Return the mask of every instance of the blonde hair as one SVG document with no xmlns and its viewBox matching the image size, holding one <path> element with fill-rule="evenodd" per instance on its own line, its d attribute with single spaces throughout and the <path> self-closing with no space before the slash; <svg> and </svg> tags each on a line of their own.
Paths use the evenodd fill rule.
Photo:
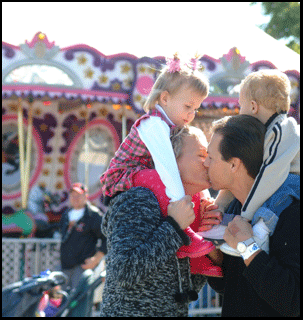
<svg viewBox="0 0 303 320">
<path fill-rule="evenodd" d="M 205 99 L 208 95 L 209 91 L 209 83 L 208 79 L 201 74 L 202 73 L 197 70 L 194 71 L 189 67 L 184 64 L 179 72 L 170 73 L 168 70 L 169 69 L 166 65 L 155 82 L 147 99 L 143 107 L 144 111 L 147 112 L 154 108 L 156 103 L 159 99 L 162 92 L 166 91 L 173 95 L 184 85 L 188 85 L 188 87 L 194 90 L 198 93 L 200 93 Z"/>
<path fill-rule="evenodd" d="M 276 70 L 261 70 L 250 74 L 241 82 L 240 86 L 240 90 L 244 90 L 244 93 L 247 99 L 256 101 L 257 104 L 261 105 L 265 108 L 279 113 L 283 111 L 289 111 L 290 105 L 290 91 L 291 87 L 290 82 L 287 75 L 275 69 Z"/>
<path fill-rule="evenodd" d="M 196 127 L 190 126 L 186 126 L 182 127 L 175 127 L 171 132 L 171 133 L 170 137 L 173 149 L 176 159 L 178 159 L 181 155 L 183 150 L 184 142 L 184 137 L 188 136 L 192 136 L 196 138 L 201 144 L 207 148 L 208 144 L 206 137 L 202 130 Z"/>
</svg>

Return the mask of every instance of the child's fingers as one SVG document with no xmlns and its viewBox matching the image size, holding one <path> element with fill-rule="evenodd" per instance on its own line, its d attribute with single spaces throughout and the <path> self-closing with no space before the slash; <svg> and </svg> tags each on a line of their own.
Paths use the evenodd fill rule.
<svg viewBox="0 0 303 320">
<path fill-rule="evenodd" d="M 203 225 L 215 225 L 220 224 L 221 221 L 218 219 L 206 219 L 204 217 L 201 223 L 201 227 Z"/>
<path fill-rule="evenodd" d="M 209 204 L 209 205 L 205 207 L 205 211 L 210 211 L 214 210 L 218 208 L 218 205 L 213 204 Z"/>
<path fill-rule="evenodd" d="M 222 213 L 220 211 L 212 210 L 210 211 L 205 212 L 202 214 L 202 218 L 203 220 L 206 219 L 218 219 L 221 223 L 222 219 Z"/>
<path fill-rule="evenodd" d="M 202 232 L 210 230 L 212 227 L 212 225 L 202 225 L 204 226 L 200 226 L 198 229 L 198 232 Z"/>
</svg>

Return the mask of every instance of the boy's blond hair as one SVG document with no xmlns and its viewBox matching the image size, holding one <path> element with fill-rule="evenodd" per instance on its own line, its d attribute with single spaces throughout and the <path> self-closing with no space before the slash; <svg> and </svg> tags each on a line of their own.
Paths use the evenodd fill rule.
<svg viewBox="0 0 303 320">
<path fill-rule="evenodd" d="M 193 71 L 192 69 L 185 65 L 184 64 L 179 72 L 170 73 L 167 66 L 162 70 L 159 76 L 155 82 L 147 99 L 143 107 L 144 111 L 147 112 L 155 107 L 156 102 L 158 101 L 162 92 L 167 91 L 173 96 L 183 85 L 188 85 L 189 88 L 194 90 L 202 95 L 204 99 L 208 96 L 209 90 L 209 83 L 208 79 L 201 74 L 198 70 Z"/>
<path fill-rule="evenodd" d="M 240 90 L 244 90 L 244 93 L 247 99 L 256 101 L 257 105 L 262 105 L 264 108 L 269 109 L 278 113 L 284 111 L 288 112 L 290 107 L 290 93 L 291 87 L 290 82 L 287 75 L 275 69 L 276 70 L 261 70 L 250 74 L 242 81 L 240 86 Z"/>
</svg>

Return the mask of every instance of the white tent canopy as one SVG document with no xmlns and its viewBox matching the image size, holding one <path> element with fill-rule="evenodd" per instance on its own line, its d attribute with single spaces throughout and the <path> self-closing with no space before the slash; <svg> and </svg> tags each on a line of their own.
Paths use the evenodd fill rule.
<svg viewBox="0 0 303 320">
<path fill-rule="evenodd" d="M 217 2 L 161 2 L 107 2 L 87 3 L 81 2 L 72 4 L 68 2 L 57 3 L 53 2 L 20 2 L 16 11 L 16 3 L 3 3 L 2 24 L 2 40 L 15 45 L 21 45 L 26 40 L 30 41 L 38 31 L 45 33 L 50 41 L 54 41 L 61 48 L 77 44 L 86 44 L 96 49 L 106 55 L 110 55 L 125 52 L 140 57 L 172 56 L 177 50 L 182 56 L 193 56 L 196 52 L 202 55 L 207 55 L 217 59 L 221 57 L 233 47 L 237 47 L 242 55 L 251 63 L 262 60 L 267 60 L 271 62 L 282 71 L 300 69 L 300 55 L 285 46 L 283 42 L 276 40 L 255 26 L 257 22 L 249 3 Z"/>
</svg>

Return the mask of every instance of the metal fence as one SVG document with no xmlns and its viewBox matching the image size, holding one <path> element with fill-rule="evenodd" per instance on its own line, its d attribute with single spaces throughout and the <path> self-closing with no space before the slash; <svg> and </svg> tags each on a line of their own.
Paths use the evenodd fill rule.
<svg viewBox="0 0 303 320">
<path fill-rule="evenodd" d="M 198 296 L 199 296 L 198 300 L 191 303 L 190 302 L 189 309 L 189 316 L 192 317 L 217 317 L 221 316 L 221 306 L 219 294 L 217 294 L 207 283 L 207 285 L 203 287 Z"/>
<path fill-rule="evenodd" d="M 49 269 L 52 271 L 57 270 L 60 264 L 60 239 L 20 239 L 2 238 L 2 287 L 7 285 L 38 274 L 42 271 Z M 198 300 L 190 303 L 189 310 L 189 316 L 196 317 L 194 316 L 213 317 L 220 316 L 221 311 L 219 295 L 212 290 L 207 284 L 200 292 Z M 93 313 L 93 316 L 97 316 L 97 313 Z"/>
<path fill-rule="evenodd" d="M 38 274 L 42 271 L 49 269 L 52 271 L 57 270 L 60 264 L 60 239 L 18 239 L 2 238 L 2 287 L 21 280 L 26 277 L 30 277 Z"/>
</svg>

